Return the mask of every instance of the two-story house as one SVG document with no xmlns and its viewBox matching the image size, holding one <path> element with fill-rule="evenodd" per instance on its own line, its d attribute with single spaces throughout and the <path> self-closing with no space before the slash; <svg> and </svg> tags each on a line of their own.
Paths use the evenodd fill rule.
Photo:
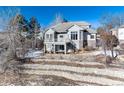
<svg viewBox="0 0 124 93">
<path fill-rule="evenodd" d="M 65 23 L 60 23 L 56 25 L 51 27 L 45 31 L 44 38 L 44 44 L 45 52 L 54 52 L 52 53 L 58 52 L 62 52 L 66 53 L 70 50 L 78 50 L 87 46 L 96 47 L 96 30 L 95 32 L 92 28 L 91 30 L 91 24 L 90 24 L 86 22 L 63 22 Z"/>
</svg>

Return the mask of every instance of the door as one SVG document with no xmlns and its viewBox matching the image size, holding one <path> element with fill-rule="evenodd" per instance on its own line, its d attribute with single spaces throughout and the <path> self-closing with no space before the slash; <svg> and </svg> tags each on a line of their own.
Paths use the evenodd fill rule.
<svg viewBox="0 0 124 93">
<path fill-rule="evenodd" d="M 87 39 L 88 33 L 89 32 L 85 31 L 83 33 L 83 47 L 85 48 L 88 44 L 87 40 L 88 38 Z"/>
</svg>

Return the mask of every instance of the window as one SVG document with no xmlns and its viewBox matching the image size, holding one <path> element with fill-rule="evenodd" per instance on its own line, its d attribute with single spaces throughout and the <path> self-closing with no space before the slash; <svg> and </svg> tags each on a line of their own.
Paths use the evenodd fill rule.
<svg viewBox="0 0 124 93">
<path fill-rule="evenodd" d="M 53 39 L 53 35 L 51 34 L 46 34 L 46 40 L 48 41 L 52 41 Z"/>
<path fill-rule="evenodd" d="M 48 39 L 49 38 L 49 34 L 46 34 L 46 39 Z"/>
<path fill-rule="evenodd" d="M 94 39 L 94 35 L 90 35 L 90 38 L 93 39 Z"/>
<path fill-rule="evenodd" d="M 52 34 L 50 34 L 49 39 L 52 40 L 53 36 L 52 38 Z"/>
<path fill-rule="evenodd" d="M 60 45 L 59 48 L 60 50 L 64 50 L 64 45 Z"/>
<path fill-rule="evenodd" d="M 60 38 L 63 38 L 63 35 L 60 35 Z"/>
<path fill-rule="evenodd" d="M 78 34 L 77 36 L 77 32 L 71 32 L 71 40 L 77 40 Z"/>
</svg>

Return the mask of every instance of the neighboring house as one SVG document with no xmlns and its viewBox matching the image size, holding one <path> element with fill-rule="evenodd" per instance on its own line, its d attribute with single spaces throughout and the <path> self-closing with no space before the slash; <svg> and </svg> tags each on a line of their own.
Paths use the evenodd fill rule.
<svg viewBox="0 0 124 93">
<path fill-rule="evenodd" d="M 114 34 L 117 38 L 118 36 L 118 28 L 114 28 L 110 29 L 110 30 L 113 36 Z"/>
<path fill-rule="evenodd" d="M 66 53 L 70 50 L 78 50 L 87 46 L 94 47 L 96 47 L 96 30 L 95 32 L 92 28 L 91 30 L 91 24 L 90 24 L 86 22 L 63 22 L 65 23 L 60 23 L 56 25 L 51 27 L 45 31 L 44 38 L 44 44 L 45 52 L 62 52 Z"/>
<path fill-rule="evenodd" d="M 43 31 L 40 31 L 40 32 L 36 34 L 36 38 L 40 39 L 41 41 L 43 38 Z M 27 32 L 21 32 L 21 35 L 25 37 L 32 35 L 31 34 Z"/>
<path fill-rule="evenodd" d="M 124 25 L 123 25 L 119 27 L 118 30 L 118 36 L 119 42 L 120 44 L 124 43 Z"/>
<path fill-rule="evenodd" d="M 43 40 L 43 32 L 42 30 L 39 34 L 38 32 L 37 38 L 41 40 Z"/>
<path fill-rule="evenodd" d="M 124 25 L 119 26 L 121 27 L 111 29 L 110 32 L 111 30 L 112 35 L 115 35 L 118 39 L 119 40 L 119 44 L 120 46 L 123 42 L 124 44 Z"/>
</svg>

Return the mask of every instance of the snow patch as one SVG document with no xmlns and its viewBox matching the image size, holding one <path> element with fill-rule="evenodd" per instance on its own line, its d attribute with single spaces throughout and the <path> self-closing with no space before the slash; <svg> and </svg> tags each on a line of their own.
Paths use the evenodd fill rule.
<svg viewBox="0 0 124 93">
<path fill-rule="evenodd" d="M 28 58 L 39 58 L 44 55 L 44 54 L 43 50 L 31 50 L 25 54 L 25 57 Z"/>
</svg>

